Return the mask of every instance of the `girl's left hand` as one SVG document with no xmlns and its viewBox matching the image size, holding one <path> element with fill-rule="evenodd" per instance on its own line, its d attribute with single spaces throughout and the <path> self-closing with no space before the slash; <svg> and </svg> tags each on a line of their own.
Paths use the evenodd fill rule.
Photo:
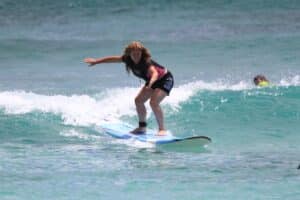
<svg viewBox="0 0 300 200">
<path fill-rule="evenodd" d="M 154 90 L 150 87 L 152 86 L 146 86 L 145 88 L 148 90 Z"/>
</svg>

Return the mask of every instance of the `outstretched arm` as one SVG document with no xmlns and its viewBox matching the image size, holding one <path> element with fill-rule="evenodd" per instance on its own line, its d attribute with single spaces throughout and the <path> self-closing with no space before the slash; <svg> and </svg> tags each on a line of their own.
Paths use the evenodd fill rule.
<svg viewBox="0 0 300 200">
<path fill-rule="evenodd" d="M 122 56 L 107 56 L 109 57 L 97 58 L 98 59 L 94 58 L 85 58 L 84 61 L 85 62 L 89 64 L 89 66 L 92 66 L 96 64 L 105 63 L 111 63 L 122 62 Z"/>
</svg>

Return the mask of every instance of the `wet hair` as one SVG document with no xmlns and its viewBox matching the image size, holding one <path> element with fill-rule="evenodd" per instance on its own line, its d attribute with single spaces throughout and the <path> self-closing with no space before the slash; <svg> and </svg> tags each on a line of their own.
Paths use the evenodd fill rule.
<svg viewBox="0 0 300 200">
<path fill-rule="evenodd" d="M 254 77 L 253 82 L 254 82 L 256 86 L 257 84 L 258 86 L 259 82 L 264 81 L 268 81 L 264 75 L 258 75 Z"/>
<path fill-rule="evenodd" d="M 124 50 L 123 55 L 123 60 L 125 61 L 126 65 L 126 70 L 129 74 L 130 72 L 134 66 L 134 64 L 132 60 L 131 61 L 130 53 L 134 50 L 141 50 L 142 54 L 141 57 L 141 61 L 145 63 L 149 63 L 151 59 L 151 55 L 148 49 L 144 47 L 142 43 L 138 41 L 134 41 L 129 44 L 128 45 Z"/>
</svg>

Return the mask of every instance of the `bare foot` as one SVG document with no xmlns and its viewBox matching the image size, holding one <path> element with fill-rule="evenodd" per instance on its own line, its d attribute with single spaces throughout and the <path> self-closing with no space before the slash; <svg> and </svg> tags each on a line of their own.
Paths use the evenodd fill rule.
<svg viewBox="0 0 300 200">
<path fill-rule="evenodd" d="M 155 135 L 159 136 L 163 136 L 166 135 L 167 131 L 166 133 L 166 130 L 159 130 L 157 134 Z"/>
<path fill-rule="evenodd" d="M 134 134 L 138 134 L 136 135 L 140 134 L 144 134 L 146 132 L 146 128 L 144 127 L 139 127 L 131 131 L 130 132 L 130 133 Z"/>
</svg>

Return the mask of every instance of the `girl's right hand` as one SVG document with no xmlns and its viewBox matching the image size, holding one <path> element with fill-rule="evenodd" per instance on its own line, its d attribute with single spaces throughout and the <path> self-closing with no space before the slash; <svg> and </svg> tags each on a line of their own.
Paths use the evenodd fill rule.
<svg viewBox="0 0 300 200">
<path fill-rule="evenodd" d="M 85 57 L 84 62 L 89 64 L 89 66 L 92 66 L 96 64 L 96 59 L 92 58 L 86 58 Z"/>
</svg>

